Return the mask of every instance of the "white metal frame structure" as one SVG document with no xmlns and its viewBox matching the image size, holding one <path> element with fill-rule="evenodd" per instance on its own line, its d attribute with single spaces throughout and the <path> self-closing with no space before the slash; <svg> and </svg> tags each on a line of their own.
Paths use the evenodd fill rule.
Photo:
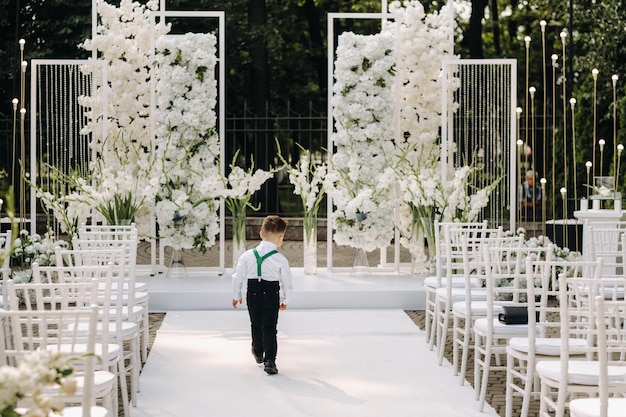
<svg viewBox="0 0 626 417">
<path fill-rule="evenodd" d="M 220 174 L 225 175 L 225 157 L 226 153 L 225 140 L 225 119 L 226 115 L 225 96 L 225 52 L 226 46 L 225 11 L 170 11 L 166 9 L 166 0 L 160 0 L 160 7 L 159 11 L 152 12 L 153 28 L 157 18 L 164 22 L 168 18 L 195 18 L 218 19 L 218 54 L 217 58 L 218 66 L 218 76 L 217 80 L 218 86 L 218 133 L 220 137 Z M 225 205 L 222 198 L 219 209 L 220 228 L 219 237 L 219 264 L 215 271 L 220 275 L 224 274 L 225 264 Z M 164 246 L 159 244 L 159 253 L 157 258 L 156 241 L 151 240 L 151 262 L 153 272 L 163 272 L 165 268 L 164 261 Z M 154 114 L 156 107 L 156 86 L 152 77 L 151 96 L 151 114 Z M 155 139 L 156 125 L 156 120 L 151 117 L 151 135 Z M 156 237 L 156 221 L 153 221 L 153 232 Z M 153 33 L 152 40 L 156 41 Z M 154 44 L 152 50 L 154 54 Z"/>
<path fill-rule="evenodd" d="M 465 158 L 467 163 L 472 161 L 466 157 L 477 150 L 472 147 L 479 147 L 485 152 L 499 152 L 503 155 L 499 162 L 506 164 L 508 151 L 508 167 L 504 165 L 503 173 L 508 176 L 508 185 L 504 178 L 491 196 L 498 195 L 503 199 L 507 197 L 501 193 L 508 193 L 508 198 L 510 230 L 515 230 L 515 225 L 518 187 L 516 174 L 517 168 L 516 149 L 517 135 L 516 131 L 517 79 L 517 63 L 515 59 L 458 59 L 444 61 L 443 66 L 442 111 L 442 179 L 445 179 L 448 165 L 456 163 L 447 158 L 451 143 L 464 142 L 465 149 L 454 159 Z M 455 137 L 456 131 L 463 127 L 455 126 L 455 112 L 461 112 L 465 110 L 472 114 L 472 124 L 469 129 L 464 130 L 465 137 Z M 459 89 L 454 79 L 462 84 L 469 82 L 462 75 L 465 68 L 475 75 L 471 80 L 475 85 L 468 86 L 473 92 L 471 98 L 462 93 L 457 93 Z M 490 146 L 486 144 L 487 138 L 479 133 L 486 131 L 490 132 L 492 142 Z M 495 207 L 495 203 L 490 202 L 490 207 L 500 211 L 506 207 Z M 484 163 L 487 168 L 487 156 Z M 468 115 L 460 115 L 467 119 Z"/>
<path fill-rule="evenodd" d="M 332 138 L 334 129 L 333 108 L 332 99 L 334 66 L 335 60 L 335 41 L 334 24 L 336 19 L 353 19 L 370 20 L 379 19 L 382 26 L 386 20 L 395 19 L 394 15 L 386 12 L 387 8 L 387 1 L 383 0 L 381 4 L 382 13 L 328 13 L 327 18 L 327 58 L 328 56 L 327 113 L 328 120 L 327 127 L 327 148 L 329 153 L 328 157 L 329 161 L 332 157 L 334 147 Z M 333 208 L 333 200 L 329 197 L 327 200 L 327 270 L 332 273 L 333 269 L 332 244 L 333 236 L 333 224 L 332 220 Z M 399 245 L 399 234 L 396 229 L 394 241 L 394 269 L 397 273 L 399 269 L 400 246 Z M 386 257 L 386 251 L 383 247 L 380 252 L 380 268 L 388 267 Z M 399 113 L 396 106 L 394 117 L 394 121 L 398 126 Z M 394 129 L 395 134 L 399 134 L 399 128 Z"/>
<path fill-rule="evenodd" d="M 87 119 L 83 116 L 89 109 L 81 107 L 76 101 L 83 91 L 79 89 L 86 86 L 92 91 L 96 89 L 94 73 L 100 69 L 102 82 L 106 83 L 107 77 L 106 66 L 92 59 L 80 60 L 40 60 L 32 59 L 31 63 L 30 124 L 30 181 L 34 184 L 38 184 L 43 163 L 44 151 L 51 152 L 46 162 L 67 174 L 76 168 L 76 164 L 85 163 L 84 169 L 92 158 L 88 144 L 91 137 L 81 133 L 82 128 L 87 124 Z M 37 206 L 36 187 L 30 187 L 30 234 L 36 234 Z M 82 65 L 92 66 L 94 72 L 88 75 L 81 72 Z M 59 83 L 63 84 L 63 91 L 49 91 Z M 106 118 L 106 99 L 102 103 L 102 115 Z M 86 160 L 80 161 L 73 156 L 74 151 Z M 44 142 L 47 146 L 42 150 Z"/>
</svg>

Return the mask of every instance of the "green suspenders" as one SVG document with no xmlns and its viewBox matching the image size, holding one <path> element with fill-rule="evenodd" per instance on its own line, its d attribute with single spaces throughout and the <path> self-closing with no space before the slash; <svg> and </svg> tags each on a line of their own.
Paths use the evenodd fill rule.
<svg viewBox="0 0 626 417">
<path fill-rule="evenodd" d="M 254 254 L 256 258 L 257 264 L 257 274 L 259 281 L 261 280 L 262 272 L 262 268 L 261 266 L 264 260 L 277 253 L 279 252 L 277 250 L 273 250 L 267 253 L 263 256 L 261 257 L 256 249 L 253 249 Z"/>
</svg>

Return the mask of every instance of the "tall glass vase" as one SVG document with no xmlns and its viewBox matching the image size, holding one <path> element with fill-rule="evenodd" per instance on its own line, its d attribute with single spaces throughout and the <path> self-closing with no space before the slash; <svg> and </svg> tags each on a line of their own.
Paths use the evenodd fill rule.
<svg viewBox="0 0 626 417">
<path fill-rule="evenodd" d="M 421 217 L 421 220 L 427 242 L 428 248 L 428 261 L 429 269 L 430 273 L 436 273 L 436 263 L 437 249 L 436 244 L 434 223 L 434 219 L 430 217 Z"/>
<path fill-rule="evenodd" d="M 233 269 L 236 269 L 237 263 L 239 258 L 246 250 L 246 217 L 245 212 L 237 212 L 233 213 L 232 220 L 232 233 Z"/>
<path fill-rule="evenodd" d="M 173 248 L 171 256 L 170 264 L 167 271 L 166 278 L 185 278 L 188 276 L 183 256 L 183 250 L 179 248 Z"/>
<path fill-rule="evenodd" d="M 303 220 L 303 260 L 304 274 L 308 275 L 312 275 L 316 273 L 317 263 L 317 213 L 313 212 L 305 212 Z"/>
</svg>

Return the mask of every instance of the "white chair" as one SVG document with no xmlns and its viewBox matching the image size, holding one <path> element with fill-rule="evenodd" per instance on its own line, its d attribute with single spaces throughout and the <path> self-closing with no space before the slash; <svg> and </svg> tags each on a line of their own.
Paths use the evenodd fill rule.
<svg viewBox="0 0 626 417">
<path fill-rule="evenodd" d="M 597 358 L 598 352 L 596 318 L 598 308 L 596 304 L 598 295 L 611 302 L 624 304 L 623 298 L 618 298 L 619 289 L 624 283 L 624 279 L 602 279 L 582 281 L 576 278 L 571 278 L 561 274 L 559 281 L 559 296 L 561 323 L 560 329 L 561 341 L 561 353 L 559 361 L 542 361 L 537 363 L 536 370 L 541 382 L 540 407 L 540 416 L 564 416 L 568 406 L 568 400 L 582 396 L 595 396 L 599 394 L 600 367 Z M 626 380 L 626 369 L 623 365 L 623 350 L 619 356 L 608 359 L 606 368 L 609 382 Z M 566 342 L 570 338 L 582 338 L 591 341 L 583 347 L 572 347 Z M 622 333 L 623 322 L 621 318 L 617 325 Z M 572 358 L 573 355 L 584 355 L 585 359 Z M 575 293 L 572 297 L 571 292 Z"/>
<path fill-rule="evenodd" d="M 608 375 L 608 363 L 613 362 L 616 355 L 622 356 L 626 350 L 626 338 L 622 324 L 626 322 L 626 307 L 622 301 L 605 300 L 605 296 L 596 296 L 596 304 L 597 310 L 596 321 L 598 340 L 599 382 L 599 396 L 592 398 L 583 398 L 573 399 L 569 404 L 570 417 L 626 417 L 626 380 L 616 380 L 610 381 Z M 609 391 L 618 392 L 621 396 L 609 397 Z M 614 363 L 614 366 L 626 366 L 626 362 Z"/>
<path fill-rule="evenodd" d="M 558 277 L 560 273 L 565 273 L 571 277 L 578 277 L 585 279 L 599 280 L 602 272 L 602 259 L 595 261 L 535 261 L 527 260 L 526 271 L 526 280 L 528 288 L 528 298 L 536 302 L 528 302 L 528 318 L 535 318 L 539 316 L 539 320 L 528 320 L 528 335 L 510 338 L 506 349 L 507 355 L 506 400 L 505 417 L 517 416 L 524 417 L 528 415 L 531 398 L 538 398 L 539 390 L 535 368 L 537 362 L 547 360 L 558 361 L 561 353 L 560 326 L 560 306 L 553 300 L 558 299 L 559 294 Z M 568 343 L 570 348 L 583 347 L 587 344 L 587 340 L 582 338 L 569 338 Z M 521 410 L 514 412 L 514 397 L 521 397 Z M 576 289 L 571 286 L 563 290 L 573 291 Z M 574 297 L 576 293 L 572 292 L 569 296 Z"/>
<path fill-rule="evenodd" d="M 435 244 L 437 248 L 435 261 L 436 267 L 436 275 L 424 278 L 424 284 L 426 291 L 425 320 L 425 327 L 426 341 L 432 351 L 436 343 L 436 326 L 434 326 L 436 297 L 436 293 L 438 289 L 444 287 L 447 279 L 444 275 L 445 255 L 445 248 L 442 244 L 443 225 L 447 223 L 434 220 Z M 449 223 L 459 227 L 478 228 L 487 229 L 487 221 L 478 223 L 474 222 L 468 223 Z M 465 285 L 462 277 L 460 278 L 454 278 L 452 285 L 461 288 Z"/>
<path fill-rule="evenodd" d="M 486 398 L 489 374 L 495 370 L 506 370 L 501 358 L 506 357 L 506 348 L 508 340 L 516 336 L 526 336 L 528 329 L 528 324 L 504 324 L 499 321 L 499 309 L 511 306 L 526 306 L 527 294 L 525 271 L 527 257 L 533 260 L 544 259 L 550 261 L 552 257 L 553 247 L 550 245 L 546 247 L 524 247 L 520 248 L 502 247 L 486 247 L 482 252 L 485 257 L 487 305 L 486 311 L 487 315 L 475 320 L 474 327 L 474 385 L 476 398 L 479 402 L 479 410 L 483 411 Z"/>
<path fill-rule="evenodd" d="M 623 252 L 624 248 L 621 247 L 621 238 L 625 231 L 626 224 L 620 222 L 608 223 L 601 223 L 597 222 L 591 223 L 587 221 L 584 228 L 585 247 L 582 255 L 587 259 L 592 260 L 602 258 L 604 263 L 603 276 L 624 276 L 625 272 L 624 265 Z"/>
<path fill-rule="evenodd" d="M 473 329 L 475 320 L 481 317 L 486 317 L 487 305 L 485 291 L 486 285 L 485 281 L 486 275 L 484 259 L 478 250 L 470 263 L 469 253 L 463 258 L 465 282 L 463 301 L 455 301 L 452 306 L 453 326 L 452 348 L 453 358 L 453 368 L 455 375 L 459 374 L 461 386 L 465 383 L 465 379 L 470 349 L 473 345 Z M 489 236 L 482 242 L 491 248 L 496 247 L 522 248 L 524 240 L 522 236 L 513 236 L 501 237 L 499 233 L 494 236 Z M 494 313 L 498 313 L 502 310 L 497 305 Z M 481 296 L 477 298 L 477 292 Z M 473 246 L 468 244 L 467 248 Z"/>
<path fill-rule="evenodd" d="M 99 354 L 95 344 L 96 335 L 98 308 L 94 305 L 90 307 L 75 307 L 66 309 L 44 310 L 0 310 L 0 320 L 6 323 L 10 333 L 8 337 L 10 344 L 0 349 L 3 363 L 19 363 L 22 358 L 29 353 L 44 350 L 54 352 L 61 352 L 71 357 L 73 365 L 76 369 L 77 392 L 72 395 L 66 395 L 62 397 L 64 404 L 80 404 L 80 406 L 67 407 L 59 415 L 64 417 L 77 416 L 107 416 L 109 409 L 113 413 L 115 403 L 113 399 L 117 394 L 115 387 L 115 376 L 109 372 L 97 368 L 96 364 Z M 75 294 L 81 294 L 89 299 L 96 287 L 94 283 L 73 284 L 43 284 L 49 290 L 55 290 L 58 296 L 66 295 L 68 300 Z M 95 406 L 97 399 L 104 405 L 100 407 Z M 0 326 L 0 332 L 4 333 L 4 326 Z M 9 280 L 8 285 L 10 289 L 13 281 Z M 51 394 L 58 395 L 55 389 Z"/>
<path fill-rule="evenodd" d="M 449 327 L 450 316 L 453 299 L 458 300 L 464 295 L 465 278 L 462 273 L 457 272 L 451 258 L 455 256 L 451 251 L 460 251 L 460 236 L 468 233 L 473 241 L 486 235 L 487 221 L 479 223 L 436 223 L 435 228 L 439 230 L 436 237 L 437 245 L 437 276 L 433 279 L 425 279 L 427 303 L 426 319 L 431 321 L 430 327 L 429 346 L 431 350 L 437 345 L 439 365 L 441 364 Z M 446 228 L 450 229 L 446 238 Z M 455 261 L 460 260 L 456 256 Z M 432 301 L 432 307 L 428 304 Z M 427 311 L 432 308 L 432 312 Z M 433 316 L 430 320 L 429 315 Z"/>
<path fill-rule="evenodd" d="M 66 406 L 61 412 L 54 414 L 59 417 L 105 417 L 110 414 L 107 409 L 95 405 L 94 384 L 96 377 L 95 363 L 97 359 L 95 353 L 95 343 L 96 325 L 98 318 L 98 309 L 96 305 L 89 308 L 77 308 L 69 310 L 43 311 L 12 311 L 0 310 L 0 321 L 6 321 L 12 331 L 14 350 L 9 351 L 2 349 L 0 353 L 6 355 L 2 363 L 6 363 L 7 354 L 12 354 L 18 363 L 25 353 L 40 350 L 63 353 L 70 357 L 72 365 L 75 369 L 72 375 L 78 381 L 79 393 L 65 398 L 65 403 L 76 403 L 80 405 Z M 84 323 L 89 330 L 86 334 L 77 332 L 69 333 L 67 329 L 78 329 L 77 323 Z M 23 338 L 25 334 L 29 336 L 28 342 L 24 345 Z M 22 351 L 24 346 L 32 349 L 36 346 L 34 350 Z"/>
<path fill-rule="evenodd" d="M 43 267 L 33 264 L 33 283 L 55 281 L 67 283 L 83 282 L 85 279 L 96 278 L 98 283 L 97 297 L 94 303 L 100 306 L 97 340 L 103 345 L 102 350 L 109 349 L 103 360 L 107 358 L 109 367 L 117 370 L 123 408 L 126 416 L 130 415 L 129 403 L 136 400 L 134 396 L 138 390 L 138 385 L 140 365 L 139 338 L 139 325 L 134 322 L 125 320 L 126 314 L 124 303 L 118 301 L 124 297 L 124 276 L 120 274 L 114 274 L 114 265 L 110 262 L 108 265 L 74 266 L 55 266 Z M 127 387 L 126 376 L 130 376 L 130 391 Z"/>
<path fill-rule="evenodd" d="M 149 295 L 146 284 L 136 282 L 136 268 L 138 237 L 137 236 L 137 230 L 131 226 L 112 226 L 112 230 L 107 231 L 106 226 L 92 226 L 88 229 L 84 229 L 88 226 L 84 226 L 79 231 L 79 238 L 73 239 L 73 249 L 82 250 L 101 250 L 106 251 L 110 249 L 123 249 L 125 252 L 125 275 L 127 282 L 126 287 L 129 289 L 125 296 L 127 305 L 140 306 L 144 308 L 142 317 L 140 333 L 141 335 L 141 359 L 143 364 L 147 359 L 147 350 L 149 342 Z M 130 291 L 130 288 L 134 288 L 134 291 Z"/>
</svg>

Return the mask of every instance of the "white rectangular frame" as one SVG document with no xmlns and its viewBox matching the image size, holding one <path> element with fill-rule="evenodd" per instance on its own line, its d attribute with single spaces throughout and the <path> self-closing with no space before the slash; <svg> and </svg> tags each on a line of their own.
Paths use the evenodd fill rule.
<svg viewBox="0 0 626 417">
<path fill-rule="evenodd" d="M 516 175 L 511 174 L 517 171 L 517 152 L 516 148 L 517 136 L 516 126 L 517 86 L 517 61 L 514 59 L 454 59 L 452 60 L 444 60 L 442 67 L 443 71 L 442 98 L 442 159 L 441 170 L 442 180 L 445 180 L 448 163 L 448 131 L 453 131 L 453 118 L 448 118 L 448 80 L 451 74 L 451 69 L 458 65 L 509 65 L 511 69 L 511 82 L 510 89 L 511 93 L 510 104 L 511 104 L 510 113 L 511 120 L 510 127 L 510 156 L 509 160 L 510 166 L 509 178 L 510 188 L 510 212 L 509 216 L 510 230 L 516 230 L 515 223 L 517 208 L 517 195 L 518 189 Z"/>
</svg>

